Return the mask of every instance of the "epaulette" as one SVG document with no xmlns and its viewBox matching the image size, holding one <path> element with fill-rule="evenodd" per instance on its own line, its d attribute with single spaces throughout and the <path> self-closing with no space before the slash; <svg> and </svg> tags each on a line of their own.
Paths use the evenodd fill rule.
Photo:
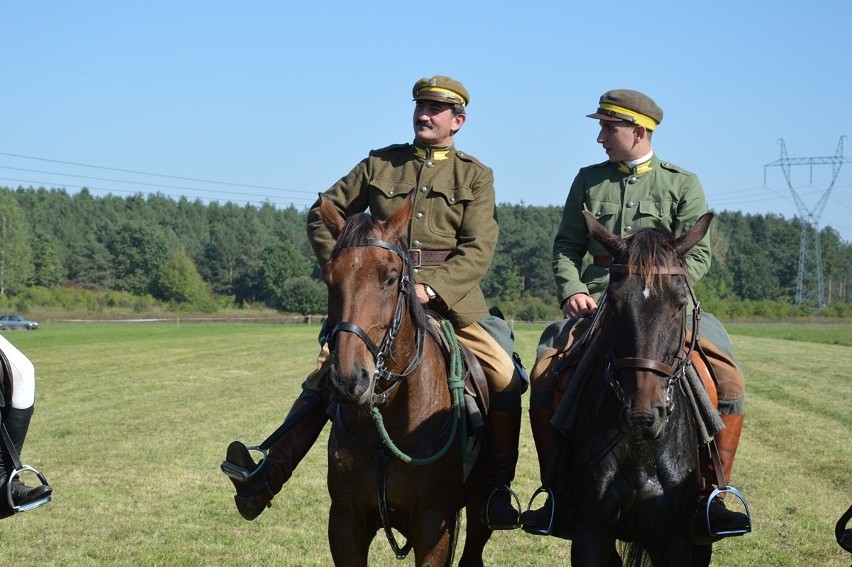
<svg viewBox="0 0 852 567">
<path fill-rule="evenodd" d="M 666 170 L 687 175 L 694 175 L 693 173 L 675 164 L 670 163 L 672 162 L 661 161 L 660 166 Z"/>
<path fill-rule="evenodd" d="M 378 149 L 374 149 L 370 151 L 370 155 L 376 154 L 383 153 L 400 149 L 408 148 L 412 147 L 410 143 L 402 143 L 398 144 L 394 144 Z"/>
<path fill-rule="evenodd" d="M 584 169 L 588 169 L 599 168 L 608 166 L 613 165 L 612 162 L 606 161 L 604 161 L 599 163 L 590 165 L 583 168 Z"/>
<path fill-rule="evenodd" d="M 456 150 L 455 155 L 457 158 L 467 162 L 475 164 L 482 167 L 485 167 L 485 165 L 481 163 L 478 159 L 471 155 L 459 150 Z"/>
</svg>

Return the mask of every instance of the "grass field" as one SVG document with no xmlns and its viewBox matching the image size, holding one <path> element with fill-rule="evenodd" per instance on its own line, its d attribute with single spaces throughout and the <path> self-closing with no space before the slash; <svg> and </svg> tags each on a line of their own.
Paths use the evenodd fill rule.
<svg viewBox="0 0 852 567">
<path fill-rule="evenodd" d="M 144 323 L 44 324 L 39 331 L 4 334 L 34 361 L 37 371 L 37 409 L 22 459 L 43 471 L 54 488 L 54 501 L 46 507 L 0 521 L 0 565 L 238 565 L 330 566 L 326 532 L 328 497 L 325 486 L 325 433 L 270 509 L 254 522 L 243 521 L 233 506 L 231 484 L 218 469 L 228 443 L 234 439 L 260 443 L 280 422 L 317 355 L 317 325 Z M 834 543 L 833 524 L 852 502 L 852 411 L 852 353 L 848 325 L 745 324 L 728 326 L 747 377 L 747 417 L 732 483 L 750 499 L 755 532 L 715 545 L 714 565 L 848 567 L 852 558 Z M 496 533 L 485 552 L 489 566 L 567 565 L 570 543 L 515 531 Z M 516 489 L 524 502 L 538 485 L 536 459 L 529 428 L 524 424 Z M 519 353 L 530 366 L 541 325 L 516 325 Z M 371 566 L 411 565 L 395 560 L 383 535 L 378 534 L 371 549 Z"/>
</svg>

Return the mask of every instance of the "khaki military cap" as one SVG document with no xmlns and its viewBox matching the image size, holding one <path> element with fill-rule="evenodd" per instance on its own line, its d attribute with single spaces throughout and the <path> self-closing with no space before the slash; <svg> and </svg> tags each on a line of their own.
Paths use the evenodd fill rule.
<svg viewBox="0 0 852 567">
<path fill-rule="evenodd" d="M 459 104 L 463 107 L 466 107 L 470 99 L 468 92 L 461 83 L 449 77 L 443 76 L 434 76 L 430 78 L 423 78 L 416 82 L 412 90 L 413 100 L 431 100 L 453 104 Z"/>
<path fill-rule="evenodd" d="M 599 106 L 596 112 L 587 116 L 595 119 L 611 121 L 625 121 L 644 126 L 653 131 L 663 118 L 663 111 L 651 98 L 637 91 L 626 89 L 618 89 L 606 92 L 600 97 Z"/>
</svg>

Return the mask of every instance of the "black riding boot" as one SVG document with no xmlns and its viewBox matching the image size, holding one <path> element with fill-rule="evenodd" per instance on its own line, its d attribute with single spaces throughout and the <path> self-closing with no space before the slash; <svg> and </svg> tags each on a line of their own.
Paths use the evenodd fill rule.
<svg viewBox="0 0 852 567">
<path fill-rule="evenodd" d="M 514 478 L 518 457 L 518 451 L 521 417 L 520 412 L 510 411 L 497 411 L 491 410 L 487 417 L 494 445 L 496 459 L 495 468 L 492 472 L 492 479 L 493 488 L 487 500 L 486 515 L 487 523 L 491 529 L 503 530 L 514 529 L 520 526 L 519 511 L 514 507 L 514 502 L 517 498 L 511 488 L 511 482 Z"/>
<path fill-rule="evenodd" d="M 570 440 L 559 433 L 550 423 L 554 412 L 550 409 L 530 409 L 530 421 L 539 461 L 542 486 L 536 493 L 530 503 L 541 493 L 548 493 L 545 504 L 539 508 L 526 510 L 520 516 L 523 530 L 536 535 L 551 535 L 565 539 L 571 539 L 573 535 L 573 526 L 576 514 L 574 506 L 571 466 Z"/>
<path fill-rule="evenodd" d="M 304 391 L 294 403 L 285 421 L 293 416 L 301 415 L 289 430 L 269 448 L 268 456 L 260 463 L 255 463 L 246 445 L 239 441 L 234 441 L 227 447 L 226 458 L 223 468 L 229 463 L 248 471 L 250 475 L 248 479 L 242 481 L 227 473 L 237 491 L 234 498 L 237 509 L 246 520 L 253 520 L 262 513 L 265 508 L 270 507 L 273 496 L 278 493 L 318 438 L 328 420 L 325 403 L 321 395 L 312 392 Z"/>
<path fill-rule="evenodd" d="M 32 415 L 34 410 L 34 406 L 24 409 L 10 408 L 8 413 L 3 422 L 19 457 L 20 457 Z M 51 495 L 52 491 L 51 487 L 47 485 L 41 485 L 34 487 L 27 487 L 16 475 L 11 481 L 12 504 L 19 508 L 46 498 Z M 4 449 L 3 457 L 0 461 L 0 499 L 3 509 L 10 505 L 7 501 L 8 487 L 7 480 L 15 468 L 11 458 Z"/>
</svg>

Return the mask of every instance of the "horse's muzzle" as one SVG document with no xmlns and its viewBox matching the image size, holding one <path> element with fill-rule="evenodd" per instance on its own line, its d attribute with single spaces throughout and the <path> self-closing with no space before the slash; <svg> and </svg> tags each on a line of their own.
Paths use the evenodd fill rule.
<svg viewBox="0 0 852 567">
<path fill-rule="evenodd" d="M 639 443 L 653 440 L 658 438 L 662 434 L 666 422 L 665 417 L 665 408 L 661 407 L 657 412 L 649 412 L 631 411 L 625 407 L 622 413 L 622 422 L 625 432 L 634 443 Z"/>
<path fill-rule="evenodd" d="M 331 398 L 336 402 L 357 405 L 365 405 L 370 401 L 373 391 L 374 374 L 373 370 L 364 367 L 357 364 L 351 373 L 343 374 L 338 371 L 336 367 L 332 366 L 329 373 L 329 382 Z"/>
</svg>

